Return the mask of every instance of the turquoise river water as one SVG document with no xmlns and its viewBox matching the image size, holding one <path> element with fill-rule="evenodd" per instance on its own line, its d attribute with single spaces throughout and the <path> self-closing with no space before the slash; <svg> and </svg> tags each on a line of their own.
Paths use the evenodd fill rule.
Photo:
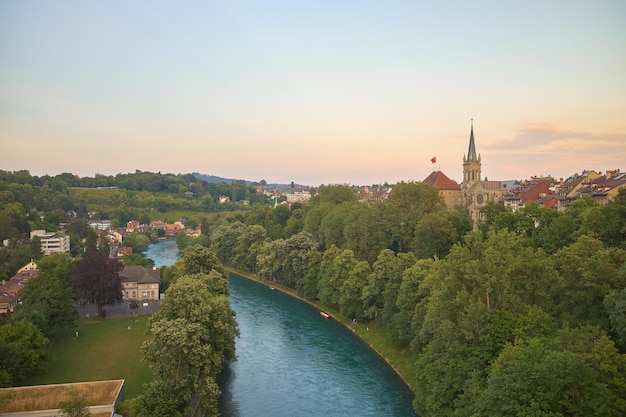
<svg viewBox="0 0 626 417">
<path fill-rule="evenodd" d="M 413 394 L 389 366 L 374 352 L 350 331 L 334 320 L 322 318 L 317 309 L 286 294 L 231 273 L 230 278 L 230 302 L 235 312 L 241 335 L 236 342 L 237 360 L 225 367 L 220 383 L 223 394 L 219 405 L 222 417 L 285 417 L 304 416 L 311 417 L 350 416 L 360 417 L 371 416 L 416 416 L 412 410 Z M 161 257 L 158 261 L 154 255 L 168 253 L 172 248 L 166 249 L 166 242 L 154 243 L 144 255 L 152 258 L 158 266 L 166 265 Z M 165 262 L 173 263 L 178 255 L 175 243 L 176 255 Z"/>
</svg>

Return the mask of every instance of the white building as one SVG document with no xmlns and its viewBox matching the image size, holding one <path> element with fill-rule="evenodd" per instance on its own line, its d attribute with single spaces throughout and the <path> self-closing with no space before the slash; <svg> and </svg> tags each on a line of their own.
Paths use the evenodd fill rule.
<svg viewBox="0 0 626 417">
<path fill-rule="evenodd" d="M 287 202 L 290 203 L 308 203 L 311 197 L 311 195 L 309 191 L 297 191 L 290 193 L 286 193 Z"/>
<path fill-rule="evenodd" d="M 66 235 L 57 235 L 53 232 L 48 233 L 44 230 L 34 230 L 36 231 L 31 231 L 30 235 L 31 241 L 34 237 L 38 237 L 40 241 L 42 252 L 43 250 L 44 255 L 49 255 L 53 253 L 66 253 L 70 251 L 70 237 Z"/>
<path fill-rule="evenodd" d="M 93 228 L 97 230 L 102 230 L 107 231 L 105 230 L 110 230 L 112 226 L 111 224 L 111 220 L 89 220 L 89 225 Z"/>
</svg>

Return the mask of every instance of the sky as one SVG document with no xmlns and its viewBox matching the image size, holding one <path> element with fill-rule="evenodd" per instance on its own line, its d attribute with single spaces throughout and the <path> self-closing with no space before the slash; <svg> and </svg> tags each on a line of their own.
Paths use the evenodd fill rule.
<svg viewBox="0 0 626 417">
<path fill-rule="evenodd" d="M 229 178 L 276 183 L 361 185 L 421 181 L 436 168 L 460 183 L 472 122 L 476 148 L 482 159 L 482 175 L 490 180 L 528 179 L 533 176 L 565 177 L 588 170 L 626 169 L 626 2 L 622 0 L 432 1 L 326 1 L 158 1 L 0 0 L 0 170 L 27 170 L 33 175 L 54 175 L 69 172 L 83 177 L 145 171 L 177 174 L 195 172 Z"/>
</svg>

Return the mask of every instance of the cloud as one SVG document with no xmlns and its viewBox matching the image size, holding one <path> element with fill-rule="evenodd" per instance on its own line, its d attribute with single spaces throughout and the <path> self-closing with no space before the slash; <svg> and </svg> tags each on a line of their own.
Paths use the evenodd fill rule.
<svg viewBox="0 0 626 417">
<path fill-rule="evenodd" d="M 585 152 L 590 151 L 594 153 L 617 152 L 624 152 L 626 145 L 626 133 L 596 133 L 563 129 L 547 124 L 533 124 L 522 127 L 512 138 L 482 145 L 488 150 L 496 152 L 504 151 L 508 152 L 515 150 L 534 153 L 541 152 L 554 152 L 558 153 Z"/>
<path fill-rule="evenodd" d="M 502 177 L 492 179 L 527 178 L 533 175 L 551 175 L 557 178 L 570 175 L 588 169 L 603 171 L 607 169 L 626 169 L 626 133 L 600 133 L 563 129 L 547 124 L 533 124 L 522 127 L 511 138 L 488 142 L 481 145 L 483 153 L 483 175 L 488 171 Z"/>
</svg>

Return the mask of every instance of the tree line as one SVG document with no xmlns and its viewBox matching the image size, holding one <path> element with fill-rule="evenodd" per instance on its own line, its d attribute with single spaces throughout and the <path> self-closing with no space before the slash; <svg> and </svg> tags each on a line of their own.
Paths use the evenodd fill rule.
<svg viewBox="0 0 626 417">
<path fill-rule="evenodd" d="M 200 244 L 212 250 L 220 261 L 297 290 L 304 297 L 339 312 L 345 318 L 382 325 L 388 340 L 415 353 L 414 410 L 422 416 L 527 415 L 557 416 L 564 415 L 622 416 L 626 411 L 626 226 L 626 192 L 621 191 L 615 201 L 601 206 L 586 198 L 574 201 L 564 213 L 531 204 L 514 213 L 495 203 L 485 207 L 476 231 L 463 207 L 447 211 L 435 188 L 419 183 L 397 183 L 386 202 L 365 204 L 357 202 L 348 186 L 323 186 L 308 206 L 260 207 L 230 217 L 228 223 L 210 225 L 208 235 L 182 241 L 183 245 Z"/>
<path fill-rule="evenodd" d="M 96 205 L 113 207 L 109 212 L 101 213 L 104 219 L 118 219 L 123 223 L 129 220 L 120 218 L 129 214 L 138 216 L 140 209 L 150 209 L 160 213 L 177 210 L 212 212 L 221 212 L 236 209 L 242 209 L 244 200 L 252 203 L 268 203 L 268 197 L 256 191 L 255 185 L 242 180 L 228 182 L 206 182 L 190 174 L 164 174 L 138 171 L 131 173 L 112 176 L 99 175 L 80 178 L 69 173 L 65 173 L 54 176 L 33 176 L 27 171 L 0 171 L 0 207 L 17 204 L 28 214 L 32 209 L 42 213 L 54 213 L 62 217 L 65 212 L 73 210 L 81 217 L 85 216 L 89 207 Z M 229 196 L 229 202 L 219 203 L 219 196 Z"/>
</svg>

